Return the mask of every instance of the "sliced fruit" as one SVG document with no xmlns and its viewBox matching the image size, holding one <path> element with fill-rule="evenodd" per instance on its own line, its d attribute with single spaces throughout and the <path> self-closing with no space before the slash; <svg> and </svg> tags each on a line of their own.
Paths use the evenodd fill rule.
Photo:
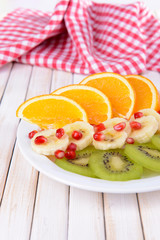
<svg viewBox="0 0 160 240">
<path fill-rule="evenodd" d="M 130 118 L 133 112 L 135 101 L 135 94 L 133 89 L 129 82 L 122 76 L 118 74 L 114 73 L 98 73 L 89 76 L 84 79 L 84 80 L 80 82 L 80 84 L 84 84 L 98 89 L 104 93 L 109 99 L 111 103 L 114 117 L 123 117 Z"/>
<path fill-rule="evenodd" d="M 129 137 L 134 139 L 136 142 L 141 143 L 145 143 L 150 141 L 152 137 L 157 131 L 158 127 L 158 123 L 154 116 L 144 116 L 140 118 L 138 118 L 134 121 L 131 121 L 130 123 L 132 130 L 129 136 Z"/>
<path fill-rule="evenodd" d="M 151 139 L 151 143 L 159 150 L 160 150 L 160 135 L 159 134 L 155 134 Z"/>
<path fill-rule="evenodd" d="M 150 145 L 144 144 L 126 144 L 124 151 L 127 156 L 132 159 L 132 160 L 138 164 L 139 164 L 146 168 L 156 172 L 160 172 L 160 151 L 159 151 L 153 147 L 152 147 L 151 143 Z"/>
<path fill-rule="evenodd" d="M 75 101 L 83 107 L 87 114 L 88 120 L 90 124 L 97 124 L 102 122 L 112 117 L 112 111 L 110 101 L 109 101 L 107 96 L 100 91 L 98 89 L 87 86 L 80 85 L 76 84 L 78 85 L 70 85 L 59 89 L 53 92 L 52 94 L 57 94 L 61 96 L 64 96 L 71 99 Z"/>
<path fill-rule="evenodd" d="M 160 134 L 160 114 L 156 111 L 154 109 L 148 108 L 150 109 L 143 109 L 139 111 L 144 115 L 142 116 L 154 116 L 156 119 L 158 123 L 158 130 L 157 130 Z"/>
<path fill-rule="evenodd" d="M 131 128 L 129 123 L 126 119 L 117 117 L 110 119 L 104 122 L 103 123 L 106 129 L 115 129 L 115 125 L 117 130 L 117 126 L 116 125 L 120 124 L 122 127 L 123 124 L 123 127 L 121 129 L 121 131 L 124 131 L 128 134 L 130 134 L 131 130 Z M 124 126 L 125 124 L 125 128 Z M 122 125 L 121 124 L 122 122 Z"/>
<path fill-rule="evenodd" d="M 31 123 L 36 124 L 42 128 L 58 128 L 62 127 L 67 124 L 70 123 L 77 121 L 86 121 L 87 123 L 87 116 L 84 109 L 78 104 L 74 101 L 65 97 L 55 95 L 42 95 L 30 99 L 21 104 L 17 110 L 16 115 L 24 120 Z"/>
<path fill-rule="evenodd" d="M 150 80 L 145 77 L 138 75 L 128 75 L 124 77 L 129 81 L 129 82 L 135 91 L 136 93 L 136 98 L 135 103 L 134 112 L 136 112 L 142 109 L 149 108 L 151 108 L 157 111 L 158 110 L 160 109 L 160 102 L 159 95 L 158 91 L 154 85 Z"/>
<path fill-rule="evenodd" d="M 69 137 L 69 142 L 72 143 L 76 144 L 77 147 L 76 150 L 81 150 L 85 148 L 92 143 L 93 136 L 94 130 L 93 132 L 93 127 L 88 123 L 80 121 L 78 121 L 71 124 L 67 124 L 69 125 L 64 126 L 64 129 L 66 133 Z M 79 139 L 77 139 L 73 136 L 75 136 L 75 132 L 81 133 L 82 137 Z"/>
<path fill-rule="evenodd" d="M 61 160 L 57 159 L 55 161 L 56 165 L 57 165 L 65 170 L 82 175 L 90 177 L 96 177 L 92 170 L 91 169 L 88 165 L 89 158 L 94 150 L 93 147 L 88 147 L 81 151 L 77 151 L 76 154 L 76 158 L 74 160 L 60 159 Z"/>
<path fill-rule="evenodd" d="M 135 179 L 137 179 L 141 177 L 143 173 L 143 168 L 137 164 L 132 161 L 123 151 L 124 150 L 110 150 L 106 151 L 97 151 L 93 153 L 89 160 L 89 165 L 92 170 L 95 174 L 97 176 L 102 179 L 114 181 L 125 181 Z"/>
<path fill-rule="evenodd" d="M 124 131 L 117 132 L 116 130 L 112 129 L 107 129 L 100 133 L 95 133 L 94 136 L 93 141 L 93 145 L 96 149 L 103 150 L 114 149 L 123 147 L 127 138 L 128 134 Z"/>
<path fill-rule="evenodd" d="M 35 134 L 31 140 L 31 146 L 34 151 L 40 154 L 47 155 L 54 155 L 57 150 L 60 150 L 65 151 L 69 143 L 69 138 L 67 134 L 64 134 L 62 138 L 61 136 L 61 139 L 58 139 L 56 136 L 56 130 L 54 129 L 47 129 L 49 130 L 44 130 L 39 132 Z M 36 140 L 38 137 L 42 137 L 46 139 L 46 141 L 40 144 L 37 144 Z"/>
</svg>

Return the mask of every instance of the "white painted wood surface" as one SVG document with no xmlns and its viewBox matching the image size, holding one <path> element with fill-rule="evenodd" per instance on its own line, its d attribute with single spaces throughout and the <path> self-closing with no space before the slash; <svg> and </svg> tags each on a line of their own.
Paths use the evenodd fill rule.
<svg viewBox="0 0 160 240">
<path fill-rule="evenodd" d="M 61 71 L 54 70 L 26 65 L 17 64 L 8 64 L 0 69 L 0 97 L 1 101 L 0 108 L 0 199 L 0 240 L 59 240 L 139 240 L 143 239 L 148 240 L 160 240 L 160 230 L 159 226 L 160 218 L 160 192 L 124 195 L 108 194 L 104 194 L 80 190 L 54 181 L 39 173 L 26 162 L 19 150 L 16 141 L 16 132 L 19 120 L 14 116 L 18 105 L 26 99 L 37 95 L 44 94 L 66 85 L 74 83 L 79 83 L 84 77 L 84 75 L 73 74 Z M 18 7 L 38 8 L 45 11 L 50 10 L 51 12 L 57 1 L 43 0 L 0 0 L 0 16 Z M 160 74 L 155 72 L 147 71 L 142 74 L 152 79 L 160 91 Z M 153 10 L 160 8 L 160 2 L 155 0 L 145 0 L 148 6 Z M 124 1 L 122 2 L 129 2 L 129 0 Z"/>
</svg>

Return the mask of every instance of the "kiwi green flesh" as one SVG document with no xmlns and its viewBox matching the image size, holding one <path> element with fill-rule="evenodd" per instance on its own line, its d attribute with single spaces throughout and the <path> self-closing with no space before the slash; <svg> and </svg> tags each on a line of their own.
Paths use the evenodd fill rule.
<svg viewBox="0 0 160 240">
<path fill-rule="evenodd" d="M 124 151 L 126 155 L 132 159 L 133 161 L 142 166 L 155 172 L 160 172 L 160 151 L 156 150 L 154 146 L 152 148 L 151 145 L 143 144 L 126 144 Z"/>
<path fill-rule="evenodd" d="M 55 164 L 62 168 L 62 169 L 75 173 L 85 176 L 96 178 L 95 174 L 93 172 L 89 166 L 88 165 L 89 159 L 92 153 L 93 152 L 95 151 L 93 147 L 88 147 L 80 151 L 77 151 L 76 154 L 76 158 L 72 160 L 68 160 L 65 158 L 61 159 L 57 159 L 55 160 Z"/>
<path fill-rule="evenodd" d="M 89 166 L 95 174 L 98 177 L 105 180 L 118 181 L 125 181 L 134 179 L 138 179 L 142 176 L 143 172 L 143 167 L 135 163 L 125 154 L 123 150 L 110 150 L 106 151 L 97 151 L 93 153 L 89 159 Z"/>
<path fill-rule="evenodd" d="M 159 134 L 155 134 L 151 139 L 152 144 L 158 149 L 156 150 L 160 150 L 160 135 Z"/>
</svg>

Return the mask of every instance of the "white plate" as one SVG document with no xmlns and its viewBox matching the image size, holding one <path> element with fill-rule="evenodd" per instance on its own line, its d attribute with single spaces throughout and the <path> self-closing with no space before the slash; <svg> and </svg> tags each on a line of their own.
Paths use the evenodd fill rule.
<svg viewBox="0 0 160 240">
<path fill-rule="evenodd" d="M 147 192 L 156 190 L 160 190 L 160 176 L 155 176 L 144 178 L 138 180 L 134 180 L 123 182 L 117 181 L 119 182 L 115 182 L 104 180 L 91 178 L 72 173 L 69 172 L 62 169 L 57 166 L 46 157 L 38 154 L 32 151 L 30 143 L 30 139 L 28 137 L 28 133 L 33 130 L 38 128 L 33 125 L 22 121 L 19 126 L 17 134 L 17 138 L 20 150 L 26 159 L 31 165 L 44 174 L 53 179 L 68 185 L 83 189 L 88 190 L 99 192 L 112 193 L 126 193 Z"/>
</svg>

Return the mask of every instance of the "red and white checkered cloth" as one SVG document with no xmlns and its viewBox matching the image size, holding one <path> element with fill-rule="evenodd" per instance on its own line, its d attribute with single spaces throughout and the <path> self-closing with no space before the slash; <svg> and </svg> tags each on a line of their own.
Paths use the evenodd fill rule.
<svg viewBox="0 0 160 240">
<path fill-rule="evenodd" d="M 34 11 L 27 9 L 17 9 L 6 16 L 0 23 L 0 66 L 14 60 L 22 63 L 60 69 L 73 72 L 87 74 L 99 72 L 116 72 L 122 74 L 136 74 L 140 73 L 146 69 L 160 71 L 160 23 L 151 13 L 142 2 L 138 2 L 130 4 L 102 4 L 96 3 L 86 0 L 61 0 L 56 6 L 53 13 L 46 13 L 39 11 Z"/>
</svg>

